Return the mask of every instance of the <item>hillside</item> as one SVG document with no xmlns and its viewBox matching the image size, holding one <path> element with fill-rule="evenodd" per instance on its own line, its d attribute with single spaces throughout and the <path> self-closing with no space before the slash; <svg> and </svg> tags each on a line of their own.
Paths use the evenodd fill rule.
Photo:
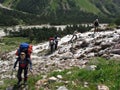
<svg viewBox="0 0 120 90">
<path fill-rule="evenodd" d="M 120 6 L 120 1 L 118 0 L 26 0 L 28 1 L 22 0 L 2 0 L 1 3 L 6 6 L 17 10 L 30 13 L 41 16 L 41 18 L 44 18 L 46 22 L 55 23 L 57 24 L 62 23 L 62 24 L 69 23 L 80 23 L 90 22 L 92 21 L 96 18 L 100 18 L 102 23 L 103 22 L 109 21 L 108 22 L 114 17 L 116 17 L 120 15 L 120 10 L 119 12 Z M 109 15 L 109 19 L 108 17 Z"/>
<path fill-rule="evenodd" d="M 43 22 L 44 18 L 41 19 L 41 17 L 37 16 L 36 15 L 25 12 L 20 11 L 12 9 L 2 6 L 0 6 L 0 17 L 3 17 L 1 18 L 0 19 L 0 26 L 8 26 L 19 25 L 23 24 L 21 25 L 31 25 L 29 24 L 33 25 L 40 24 L 42 23 L 43 25 L 44 21 Z"/>
<path fill-rule="evenodd" d="M 37 88 L 43 88 L 43 90 L 47 88 L 51 90 L 58 90 L 55 88 L 59 88 L 61 85 L 65 85 L 68 89 L 75 90 L 80 90 L 80 88 L 85 88 L 82 90 L 96 90 L 96 86 L 99 85 L 103 84 L 107 85 L 110 89 L 111 90 L 116 90 L 118 89 L 115 89 L 119 87 L 118 82 L 119 84 L 119 79 L 117 79 L 119 76 L 118 72 L 119 68 L 119 63 L 120 54 L 118 51 L 120 50 L 119 47 L 119 41 L 120 30 L 114 30 L 100 32 L 95 34 L 95 37 L 93 37 L 93 32 L 79 33 L 76 35 L 78 36 L 77 40 L 74 40 L 74 43 L 69 43 L 67 42 L 71 39 L 72 35 L 67 35 L 59 40 L 58 50 L 57 50 L 51 54 L 47 55 L 46 54 L 48 51 L 48 42 L 39 43 L 38 45 L 34 45 L 33 48 L 32 59 L 34 72 L 34 76 L 28 78 L 35 78 L 28 82 L 30 84 L 35 87 L 34 85 L 37 83 Z M 8 53 L 7 53 L 5 58 L 7 59 L 3 60 L 0 60 L 1 69 L 0 74 L 0 79 L 2 80 L 6 78 L 11 78 L 16 81 L 15 76 L 15 72 L 12 76 L 10 75 L 13 65 L 13 64 L 16 58 L 14 55 L 15 51 L 12 52 Z M 102 57 L 107 59 L 103 59 L 103 61 L 99 62 L 99 59 L 95 59 L 95 57 Z M 54 72 L 52 71 L 57 71 L 53 73 L 47 76 L 46 76 L 48 72 Z M 10 84 L 15 84 L 15 81 L 12 82 L 7 85 L 10 86 Z M 41 78 L 36 76 L 39 74 L 42 74 Z M 84 85 L 85 82 L 87 82 L 87 89 Z M 76 67 L 80 69 L 75 69 L 70 70 L 70 69 Z M 113 62 L 109 59 L 114 59 L 112 58 L 116 59 Z M 91 59 L 94 59 L 92 63 L 90 64 Z M 36 79 L 40 79 L 39 83 Z M 116 60 L 117 61 L 116 63 L 112 63 Z M 116 80 L 118 83 L 116 84 L 115 85 Z M 52 78 L 49 77 L 51 76 Z M 53 78 L 56 77 L 58 78 Z M 112 81 L 112 86 L 111 84 Z M 37 89 L 32 89 L 35 90 Z"/>
<path fill-rule="evenodd" d="M 94 0 L 73 0 L 75 1 L 69 0 L 26 0 L 28 1 L 20 0 L 13 1 L 11 0 L 3 0 L 3 4 L 6 6 L 22 11 L 33 13 L 40 14 L 44 14 L 48 15 L 50 13 L 55 13 L 55 15 L 57 11 L 62 10 L 62 12 L 67 11 L 72 11 L 74 10 L 87 12 L 95 14 L 103 13 L 112 14 L 113 16 L 113 10 L 115 14 L 116 13 L 119 12 L 120 5 L 120 1 L 118 0 L 96 0 L 98 1 Z"/>
<path fill-rule="evenodd" d="M 85 11 L 97 14 L 97 13 L 101 12 L 99 10 L 94 4 L 90 3 L 90 1 L 86 0 L 74 0 L 76 1 L 68 0 L 26 0 L 28 1 L 20 0 L 13 1 L 11 0 L 4 0 L 3 3 L 5 6 L 11 7 L 16 9 L 22 11 L 33 13 L 39 14 L 44 13 L 44 14 L 48 12 L 48 14 L 52 12 L 55 13 L 59 10 L 67 11 L 77 9 L 75 10 L 81 11 L 79 10 L 84 11 Z"/>
</svg>

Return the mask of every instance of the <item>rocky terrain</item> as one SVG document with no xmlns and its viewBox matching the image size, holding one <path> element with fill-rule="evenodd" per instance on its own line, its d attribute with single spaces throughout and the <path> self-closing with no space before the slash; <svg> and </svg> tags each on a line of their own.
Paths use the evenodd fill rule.
<svg viewBox="0 0 120 90">
<path fill-rule="evenodd" d="M 87 61 L 88 63 L 90 59 L 96 57 L 103 57 L 107 59 L 115 58 L 116 60 L 120 58 L 120 29 L 114 29 L 116 30 L 112 30 L 106 31 L 96 32 L 94 36 L 93 31 L 84 33 L 79 33 L 77 34 L 78 38 L 72 42 L 69 42 L 72 36 L 73 35 L 68 35 L 64 37 L 59 40 L 58 49 L 51 54 L 48 54 L 49 50 L 48 42 L 41 43 L 37 45 L 34 45 L 33 48 L 32 58 L 34 74 L 39 74 L 39 73 L 43 74 L 56 70 L 61 70 L 68 69 L 74 66 L 76 66 L 80 68 L 85 68 L 87 65 Z M 16 78 L 16 73 L 14 73 L 11 77 L 12 67 L 13 69 L 13 64 L 15 61 L 16 60 L 15 51 L 13 51 L 9 53 L 3 55 L 0 61 L 0 81 L 1 83 L 3 79 L 8 78 Z M 95 69 L 96 66 L 95 65 L 93 66 L 89 66 L 90 69 Z M 65 90 L 67 90 L 66 88 Z"/>
</svg>

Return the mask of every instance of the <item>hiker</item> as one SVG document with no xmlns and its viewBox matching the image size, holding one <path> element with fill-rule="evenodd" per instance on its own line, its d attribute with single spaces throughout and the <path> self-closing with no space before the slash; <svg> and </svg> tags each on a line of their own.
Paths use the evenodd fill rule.
<svg viewBox="0 0 120 90">
<path fill-rule="evenodd" d="M 23 52 L 25 52 L 26 56 L 26 58 L 30 58 L 31 60 L 32 47 L 32 45 L 27 43 L 21 43 L 15 54 L 16 54 L 16 56 L 20 57 L 20 53 Z"/>
<path fill-rule="evenodd" d="M 58 42 L 58 37 L 56 36 L 54 37 L 55 45 L 55 50 L 57 50 Z"/>
<path fill-rule="evenodd" d="M 17 76 L 18 80 L 17 84 L 19 87 L 21 80 L 22 82 L 22 75 L 21 77 L 23 69 L 24 71 L 24 84 L 27 84 L 27 80 L 28 68 L 28 64 L 30 64 L 30 70 L 32 73 L 32 63 L 30 59 L 31 58 L 26 58 L 26 54 L 23 52 L 21 52 L 20 55 L 19 59 L 18 57 L 15 63 L 14 64 L 13 70 L 15 70 L 15 69 L 17 65 L 18 62 L 19 64 Z"/>
<path fill-rule="evenodd" d="M 98 32 L 99 23 L 98 19 L 97 19 L 93 22 L 94 26 L 94 35 L 97 30 Z"/>
<path fill-rule="evenodd" d="M 77 35 L 75 35 L 79 32 L 75 31 L 74 31 L 73 35 L 70 41 L 73 42 L 73 38 L 75 41 L 77 39 Z"/>
<path fill-rule="evenodd" d="M 49 40 L 50 52 L 52 53 L 54 48 L 55 42 L 53 37 L 50 37 Z"/>
</svg>

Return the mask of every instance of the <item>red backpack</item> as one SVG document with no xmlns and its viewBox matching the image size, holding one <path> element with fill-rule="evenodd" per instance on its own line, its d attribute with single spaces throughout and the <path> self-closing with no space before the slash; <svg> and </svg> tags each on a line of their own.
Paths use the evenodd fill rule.
<svg viewBox="0 0 120 90">
<path fill-rule="evenodd" d="M 53 37 L 52 37 L 48 39 L 50 40 L 49 41 L 50 45 L 54 45 L 55 42 Z"/>
</svg>

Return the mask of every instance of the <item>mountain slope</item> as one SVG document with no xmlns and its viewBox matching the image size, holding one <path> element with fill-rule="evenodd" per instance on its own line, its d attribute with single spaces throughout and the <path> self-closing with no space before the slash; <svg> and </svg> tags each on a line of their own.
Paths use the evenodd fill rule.
<svg viewBox="0 0 120 90">
<path fill-rule="evenodd" d="M 4 0 L 3 3 L 4 5 L 9 6 L 16 9 L 23 11 L 29 12 L 31 13 L 33 12 L 39 14 L 42 12 L 40 11 L 44 11 L 49 10 L 55 12 L 53 11 L 60 10 L 64 10 L 62 11 L 68 10 L 72 10 L 77 9 L 81 11 L 84 11 L 93 13 L 98 14 L 100 11 L 97 7 L 88 0 L 73 0 L 75 1 L 71 0 L 26 0 L 28 1 L 22 0 L 18 0 L 14 1 L 10 0 Z"/>
<path fill-rule="evenodd" d="M 0 17 L 3 17 L 1 18 L 0 19 L 0 26 L 9 26 L 21 24 L 40 24 L 42 19 L 39 18 L 41 17 L 31 14 L 30 14 L 23 12 L 15 10 L 8 9 L 0 7 Z"/>
<path fill-rule="evenodd" d="M 1 2 L 5 5 L 16 9 L 19 10 L 27 12 L 34 13 L 38 14 L 45 13 L 45 11 L 51 12 L 49 13 L 60 11 L 58 10 L 66 11 L 78 9 L 76 10 L 81 11 L 89 12 L 94 14 L 98 14 L 103 12 L 104 13 L 112 14 L 114 10 L 115 13 L 119 11 L 120 5 L 120 1 L 118 0 L 26 0 L 28 1 L 22 0 L 4 0 Z"/>
<path fill-rule="evenodd" d="M 41 17 L 41 19 L 38 19 L 42 22 L 56 24 L 80 23 L 92 22 L 95 18 L 100 18 L 102 22 L 108 22 L 112 19 L 119 16 L 120 14 L 120 10 L 119 12 L 120 6 L 120 1 L 118 0 L 2 0 L 0 3 L 1 3 L 7 7 L 9 7 L 16 10 L 29 13 L 32 14 L 30 13 L 37 15 Z"/>
<path fill-rule="evenodd" d="M 120 6 L 120 1 L 118 0 L 91 0 L 91 2 L 95 4 L 97 8 L 98 7 L 103 13 L 111 15 L 115 15 L 120 14 L 120 10 L 119 12 Z"/>
</svg>

